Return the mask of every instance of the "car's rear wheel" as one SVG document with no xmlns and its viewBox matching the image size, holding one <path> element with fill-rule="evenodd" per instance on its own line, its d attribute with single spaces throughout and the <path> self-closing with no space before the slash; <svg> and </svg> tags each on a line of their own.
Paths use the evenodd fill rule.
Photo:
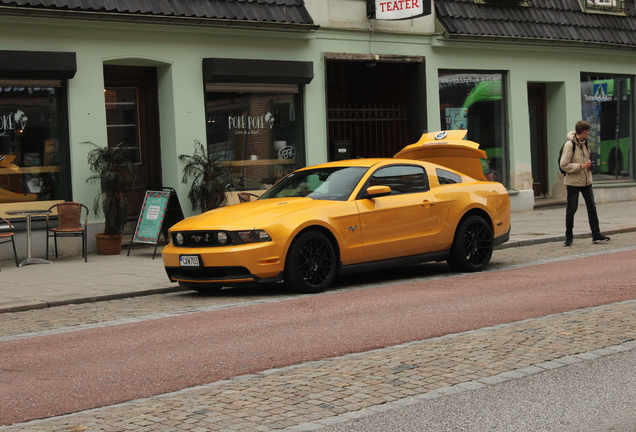
<svg viewBox="0 0 636 432">
<path fill-rule="evenodd" d="M 474 272 L 483 270 L 489 263 L 491 259 L 493 251 L 493 237 L 492 230 L 489 223 L 480 216 L 474 215 L 465 219 L 461 222 L 454 239 L 448 263 L 454 270 L 465 272 Z"/>
<path fill-rule="evenodd" d="M 301 233 L 293 242 L 287 256 L 284 273 L 284 281 L 287 287 L 295 291 L 305 293 L 316 293 L 326 290 L 335 276 L 336 270 L 336 255 L 334 247 L 327 237 L 318 231 L 312 230 Z"/>
</svg>

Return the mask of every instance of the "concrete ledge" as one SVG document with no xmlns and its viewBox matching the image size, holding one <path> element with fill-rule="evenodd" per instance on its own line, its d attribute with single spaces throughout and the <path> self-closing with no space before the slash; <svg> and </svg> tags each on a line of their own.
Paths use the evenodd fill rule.
<svg viewBox="0 0 636 432">
<path fill-rule="evenodd" d="M 101 296 L 95 296 L 63 300 L 51 301 L 34 301 L 30 303 L 23 303 L 14 305 L 0 306 L 0 313 L 22 312 L 23 311 L 48 308 L 73 304 L 81 304 L 135 297 L 186 291 L 190 291 L 190 289 L 179 286 L 170 287 L 129 292 L 125 292 L 108 294 Z"/>
</svg>

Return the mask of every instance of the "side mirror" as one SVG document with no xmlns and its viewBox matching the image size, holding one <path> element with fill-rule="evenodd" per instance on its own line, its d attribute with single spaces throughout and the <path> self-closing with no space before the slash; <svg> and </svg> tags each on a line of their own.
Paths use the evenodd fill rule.
<svg viewBox="0 0 636 432">
<path fill-rule="evenodd" d="M 386 196 L 391 194 L 391 187 L 384 185 L 379 185 L 373 186 L 368 187 L 362 198 L 368 199 L 377 198 L 377 197 Z"/>
</svg>

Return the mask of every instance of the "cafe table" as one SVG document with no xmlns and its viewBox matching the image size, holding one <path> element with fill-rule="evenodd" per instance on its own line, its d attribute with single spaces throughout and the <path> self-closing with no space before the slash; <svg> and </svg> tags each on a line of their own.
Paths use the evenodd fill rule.
<svg viewBox="0 0 636 432">
<path fill-rule="evenodd" d="M 34 215 L 46 215 L 52 213 L 48 210 L 17 210 L 13 211 L 6 211 L 6 214 L 14 216 L 26 216 L 27 246 L 27 258 L 19 264 L 20 267 L 31 264 L 51 264 L 51 261 L 46 260 L 37 258 L 32 258 L 32 238 L 31 217 Z"/>
</svg>

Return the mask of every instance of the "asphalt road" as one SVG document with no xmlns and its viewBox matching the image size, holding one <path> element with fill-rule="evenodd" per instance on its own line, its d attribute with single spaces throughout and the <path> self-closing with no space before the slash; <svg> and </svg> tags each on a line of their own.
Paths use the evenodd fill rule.
<svg viewBox="0 0 636 432">
<path fill-rule="evenodd" d="M 469 275 L 450 275 L 438 265 L 431 265 L 432 275 L 415 279 L 403 279 L 418 268 L 413 267 L 397 276 L 389 274 L 377 275 L 353 289 L 345 289 L 346 280 L 334 291 L 322 295 L 298 297 L 274 292 L 264 304 L 249 295 L 240 309 L 235 298 L 224 306 L 166 316 L 141 316 L 134 322 L 106 321 L 97 326 L 81 329 L 67 327 L 51 334 L 36 333 L 31 337 L 0 338 L 0 425 L 63 414 L 199 385 L 243 374 L 392 345 L 560 312 L 636 298 L 636 285 L 632 278 L 636 265 L 632 249 L 607 254 L 612 248 L 602 244 L 590 256 L 517 267 L 521 263 L 498 266 L 501 270 Z M 10 314 L 32 324 L 38 315 Z M 57 311 L 42 312 L 42 318 Z M 543 258 L 550 254 L 538 253 Z"/>
<path fill-rule="evenodd" d="M 495 386 L 443 397 L 341 424 L 337 426 L 324 428 L 321 432 L 535 432 L 634 432 L 636 428 L 636 381 L 635 377 L 636 351 L 627 352 L 546 372 L 527 378 L 509 381 Z"/>
</svg>

